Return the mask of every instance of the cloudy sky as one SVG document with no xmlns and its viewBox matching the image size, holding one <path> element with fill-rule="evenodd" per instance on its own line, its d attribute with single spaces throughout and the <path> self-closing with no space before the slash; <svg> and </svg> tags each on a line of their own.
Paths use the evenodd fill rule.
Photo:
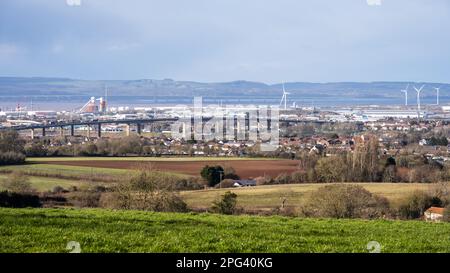
<svg viewBox="0 0 450 273">
<path fill-rule="evenodd" d="M 177 80 L 212 81 L 249 80 L 271 83 L 285 81 L 329 82 L 334 81 L 419 81 L 450 82 L 450 0 L 229 0 L 81 0 L 81 5 L 76 4 L 79 0 L 0 0 L 0 76 L 44 76 L 92 79 L 109 79 L 172 78 Z"/>
</svg>

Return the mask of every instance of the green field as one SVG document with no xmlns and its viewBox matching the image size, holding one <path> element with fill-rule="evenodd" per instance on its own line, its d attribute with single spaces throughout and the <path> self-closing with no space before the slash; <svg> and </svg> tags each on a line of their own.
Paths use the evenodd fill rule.
<svg viewBox="0 0 450 273">
<path fill-rule="evenodd" d="M 73 180 L 113 180 L 124 176 L 131 170 L 121 169 L 104 168 L 94 167 L 68 166 L 63 165 L 51 164 L 24 164 L 26 165 L 4 166 L 0 167 L 0 172 L 4 173 L 14 171 L 19 171 L 27 175 L 33 176 L 44 177 L 49 177 L 66 179 Z"/>
<path fill-rule="evenodd" d="M 39 163 L 40 164 L 31 164 L 8 166 L 0 166 L 0 179 L 7 177 L 7 173 L 15 171 L 19 171 L 30 177 L 31 182 L 36 189 L 41 190 L 50 190 L 56 186 L 60 186 L 65 187 L 80 184 L 85 184 L 88 182 L 119 182 L 127 178 L 127 176 L 134 170 L 108 168 L 75 166 Z M 187 177 L 183 174 L 171 173 L 169 174 L 179 177 Z"/>
<path fill-rule="evenodd" d="M 68 189 L 73 186 L 79 188 L 86 185 L 87 187 L 91 183 L 86 181 L 74 180 L 62 179 L 46 177 L 31 176 L 30 175 L 29 180 L 33 188 L 40 192 L 49 191 L 51 191 L 54 187 L 59 186 Z M 8 175 L 0 175 L 0 181 L 3 179 L 7 179 Z M 2 187 L 0 183 L 0 190 L 4 189 Z"/>
<path fill-rule="evenodd" d="M 95 209 L 0 209 L 0 252 L 69 252 L 65 249 L 68 242 L 73 241 L 80 242 L 81 252 L 367 252 L 367 242 L 374 241 L 381 243 L 381 252 L 450 252 L 450 223 L 429 223 L 417 221 L 357 220 L 308 219 L 275 217 L 241 216 L 228 216 L 205 214 L 178 214 L 129 211 L 114 211 Z"/>
<path fill-rule="evenodd" d="M 287 184 L 283 185 L 273 185 L 241 188 L 215 189 L 195 191 L 190 191 L 182 192 L 181 195 L 190 207 L 196 208 L 205 209 L 211 206 L 212 202 L 216 200 L 227 191 L 232 191 L 238 195 L 238 205 L 246 209 L 265 210 L 269 210 L 280 206 L 284 198 L 286 198 L 286 205 L 296 207 L 300 206 L 306 195 L 324 185 L 325 184 Z M 426 190 L 430 189 L 430 184 L 416 183 L 353 183 L 361 185 L 372 193 L 386 197 L 391 203 L 394 206 L 409 194 L 417 190 Z"/>
</svg>

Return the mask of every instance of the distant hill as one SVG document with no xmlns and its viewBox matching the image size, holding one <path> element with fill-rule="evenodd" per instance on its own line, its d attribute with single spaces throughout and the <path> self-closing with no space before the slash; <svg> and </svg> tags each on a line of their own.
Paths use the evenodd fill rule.
<svg viewBox="0 0 450 273">
<path fill-rule="evenodd" d="M 176 81 L 171 79 L 157 80 L 152 79 L 130 80 L 86 80 L 62 78 L 42 78 L 0 77 L 0 96 L 49 96 L 53 95 L 100 96 L 104 94 L 104 87 L 108 86 L 109 94 L 116 96 L 147 96 L 151 97 L 166 96 L 177 96 L 232 97 L 267 96 L 272 97 L 281 95 L 282 85 L 278 84 L 271 85 L 259 82 L 239 81 L 216 83 L 204 83 L 189 81 Z M 354 82 L 320 83 L 296 82 L 285 83 L 285 88 L 293 96 L 311 96 L 315 97 L 330 96 L 339 96 L 351 98 L 386 98 L 402 96 L 400 90 L 406 88 L 407 82 L 370 82 L 366 83 Z M 438 83 L 425 83 L 429 91 L 423 96 L 433 96 L 432 88 L 441 86 L 441 93 L 444 97 L 450 89 L 450 85 Z M 414 91 L 411 85 L 410 90 L 412 95 Z"/>
</svg>

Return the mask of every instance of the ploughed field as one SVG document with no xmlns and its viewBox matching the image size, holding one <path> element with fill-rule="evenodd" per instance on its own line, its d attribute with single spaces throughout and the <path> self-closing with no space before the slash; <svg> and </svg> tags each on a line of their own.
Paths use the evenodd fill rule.
<svg viewBox="0 0 450 273">
<path fill-rule="evenodd" d="M 316 219 L 290 218 L 275 216 L 268 217 L 252 216 L 229 216 L 206 214 L 157 213 L 138 211 L 114 211 L 98 209 L 10 209 L 0 208 L 0 252 L 70 252 L 66 248 L 69 242 L 78 242 L 81 252 L 226 252 L 234 253 L 251 252 L 355 252 L 368 253 L 368 242 L 375 241 L 380 244 L 380 252 L 450 252 L 450 223 L 431 223 L 418 221 L 358 220 Z"/>
<path fill-rule="evenodd" d="M 292 160 L 255 160 L 251 159 L 245 160 L 192 160 L 186 159 L 185 161 L 181 160 L 173 160 L 169 159 L 165 160 L 111 160 L 90 160 L 87 158 L 82 160 L 69 160 L 59 159 L 54 161 L 50 160 L 41 162 L 46 164 L 85 167 L 103 168 L 124 169 L 132 169 L 136 167 L 136 165 L 143 162 L 152 164 L 155 169 L 165 172 L 173 172 L 188 175 L 199 175 L 202 168 L 206 165 L 219 165 L 223 167 L 229 166 L 233 168 L 240 177 L 244 179 L 267 175 L 274 177 L 283 173 L 291 173 L 298 170 L 298 161 Z"/>
</svg>

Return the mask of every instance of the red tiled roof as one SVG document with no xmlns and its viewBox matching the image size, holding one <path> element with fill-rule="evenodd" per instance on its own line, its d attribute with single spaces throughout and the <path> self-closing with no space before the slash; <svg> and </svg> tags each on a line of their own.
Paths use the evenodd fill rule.
<svg viewBox="0 0 450 273">
<path fill-rule="evenodd" d="M 445 210 L 445 208 L 435 207 L 430 207 L 426 212 L 432 213 L 441 214 L 443 215 Z"/>
</svg>

